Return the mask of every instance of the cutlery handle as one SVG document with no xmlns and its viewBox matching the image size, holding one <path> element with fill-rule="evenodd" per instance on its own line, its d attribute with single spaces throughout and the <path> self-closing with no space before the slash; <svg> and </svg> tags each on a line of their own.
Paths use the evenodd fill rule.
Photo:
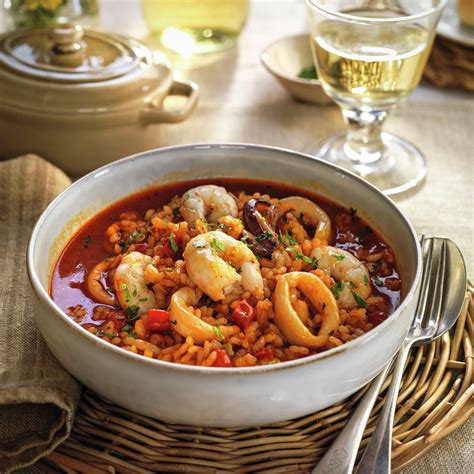
<svg viewBox="0 0 474 474">
<path fill-rule="evenodd" d="M 402 346 L 396 360 L 391 383 L 384 405 L 376 425 L 375 430 L 365 451 L 357 468 L 357 472 L 361 474 L 389 474 L 391 467 L 392 430 L 396 404 L 401 380 L 409 352 L 412 345 L 411 341 Z"/>
<path fill-rule="evenodd" d="M 356 458 L 359 446 L 369 417 L 378 394 L 390 368 L 391 364 L 390 361 L 373 381 L 367 391 L 364 395 L 350 419 L 323 457 L 312 471 L 313 474 L 351 474 Z"/>
</svg>

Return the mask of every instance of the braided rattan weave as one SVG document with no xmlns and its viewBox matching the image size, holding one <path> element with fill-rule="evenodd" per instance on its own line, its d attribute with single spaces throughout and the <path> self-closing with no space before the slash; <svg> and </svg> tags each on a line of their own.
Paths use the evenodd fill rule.
<svg viewBox="0 0 474 474">
<path fill-rule="evenodd" d="M 438 37 L 435 42 L 430 58 L 424 72 L 424 78 L 437 87 L 447 88 L 462 89 L 469 91 L 474 91 L 474 47 L 469 47 Z"/>
<path fill-rule="evenodd" d="M 45 472 L 80 472 L 97 473 L 112 472 L 143 473 L 158 472 L 307 472 L 313 467 L 350 416 L 355 405 L 363 394 L 363 390 L 344 402 L 303 418 L 255 428 L 239 429 L 215 429 L 167 424 L 132 412 L 105 401 L 90 391 L 84 392 L 78 411 L 72 436 L 39 464 Z M 432 344 L 414 349 L 404 374 L 403 383 L 399 396 L 394 428 L 393 465 L 395 471 L 411 462 L 466 421 L 474 410 L 473 360 L 474 320 L 473 287 L 466 296 L 464 309 L 454 329 Z M 390 380 L 389 376 L 384 385 L 367 427 L 361 449 L 366 445 L 383 402 Z"/>
</svg>

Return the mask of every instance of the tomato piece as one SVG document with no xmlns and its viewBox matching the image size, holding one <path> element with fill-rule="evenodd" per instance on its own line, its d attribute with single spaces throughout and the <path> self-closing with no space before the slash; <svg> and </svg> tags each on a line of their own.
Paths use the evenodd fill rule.
<svg viewBox="0 0 474 474">
<path fill-rule="evenodd" d="M 169 238 L 168 239 L 164 245 L 162 250 L 164 255 L 169 258 L 171 258 L 175 260 L 181 256 L 181 253 L 179 247 L 179 239 L 174 237 L 174 234 L 170 234 Z"/>
<path fill-rule="evenodd" d="M 114 313 L 113 315 L 109 317 L 110 321 L 114 322 L 115 326 L 117 332 L 120 332 L 125 325 L 126 323 L 126 318 L 120 313 Z"/>
<path fill-rule="evenodd" d="M 230 358 L 227 353 L 224 349 L 218 349 L 214 352 L 216 352 L 216 358 L 213 365 L 215 367 L 231 367 L 232 365 Z"/>
<path fill-rule="evenodd" d="M 146 329 L 150 331 L 165 332 L 171 331 L 172 327 L 171 328 L 170 316 L 169 312 L 164 310 L 158 309 L 149 309 L 148 312 L 147 317 L 145 321 L 145 325 Z"/>
<path fill-rule="evenodd" d="M 134 244 L 134 250 L 138 252 L 143 253 L 148 249 L 148 244 L 146 243 L 137 243 L 139 244 Z"/>
<path fill-rule="evenodd" d="M 255 357 L 260 360 L 270 360 L 274 358 L 273 349 L 271 348 L 265 347 L 261 349 L 254 353 Z"/>
<path fill-rule="evenodd" d="M 255 318 L 254 311 L 253 307 L 243 298 L 238 304 L 232 313 L 231 318 L 235 324 L 241 328 L 242 330 L 248 327 Z"/>
</svg>

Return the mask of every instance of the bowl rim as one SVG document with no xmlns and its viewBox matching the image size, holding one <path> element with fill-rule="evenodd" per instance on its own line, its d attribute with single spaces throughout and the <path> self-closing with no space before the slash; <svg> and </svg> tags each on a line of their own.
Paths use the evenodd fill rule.
<svg viewBox="0 0 474 474">
<path fill-rule="evenodd" d="M 247 143 L 197 143 L 159 148 L 131 155 L 103 166 L 87 174 L 74 182 L 57 196 L 47 207 L 39 217 L 30 236 L 27 249 L 27 271 L 32 290 L 41 301 L 47 305 L 53 314 L 75 332 L 90 342 L 116 355 L 124 357 L 132 362 L 137 362 L 154 367 L 191 374 L 222 375 L 232 376 L 237 375 L 255 375 L 301 367 L 339 354 L 366 343 L 393 323 L 410 303 L 418 288 L 422 272 L 421 247 L 415 231 L 412 225 L 393 201 L 369 182 L 347 170 L 314 156 L 285 148 Z M 208 149 L 230 149 L 250 150 L 256 152 L 268 152 L 286 155 L 296 155 L 301 159 L 319 163 L 335 172 L 342 173 L 378 194 L 399 217 L 411 235 L 415 244 L 417 258 L 415 275 L 411 287 L 398 307 L 385 321 L 357 338 L 323 352 L 298 359 L 267 365 L 247 367 L 234 367 L 226 368 L 195 366 L 163 361 L 127 351 L 95 336 L 70 318 L 66 313 L 62 311 L 49 294 L 49 283 L 51 275 L 48 275 L 48 290 L 44 287 L 35 268 L 34 259 L 36 243 L 40 234 L 53 210 L 61 205 L 62 198 L 73 189 L 92 183 L 102 175 L 129 163 L 147 159 L 161 153 Z"/>
<path fill-rule="evenodd" d="M 268 59 L 271 55 L 268 50 L 273 47 L 279 43 L 293 39 L 306 37 L 310 40 L 310 33 L 299 33 L 301 34 L 288 35 L 277 39 L 268 44 L 262 51 L 260 55 L 260 60 L 263 65 L 269 72 L 277 77 L 280 77 L 297 84 L 308 86 L 317 86 L 322 87 L 321 81 L 318 79 L 305 79 L 290 75 L 283 72 L 279 69 L 277 69 L 271 65 Z M 314 66 L 314 60 L 313 63 Z"/>
</svg>

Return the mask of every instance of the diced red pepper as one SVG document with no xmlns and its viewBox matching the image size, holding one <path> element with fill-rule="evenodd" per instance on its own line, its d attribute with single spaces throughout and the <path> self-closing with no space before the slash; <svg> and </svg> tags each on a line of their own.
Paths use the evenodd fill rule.
<svg viewBox="0 0 474 474">
<path fill-rule="evenodd" d="M 170 238 L 168 239 L 164 245 L 162 250 L 164 255 L 169 258 L 171 258 L 175 260 L 181 256 L 181 253 L 179 247 L 179 239 L 175 237 L 174 238 L 174 234 L 173 234 L 173 238 L 176 245 L 178 246 L 177 251 L 174 250 Z"/>
<path fill-rule="evenodd" d="M 114 313 L 113 315 L 109 317 L 110 321 L 114 322 L 115 326 L 117 332 L 120 332 L 125 325 L 126 324 L 126 320 L 124 316 L 120 313 Z"/>
<path fill-rule="evenodd" d="M 255 357 L 260 360 L 270 360 L 274 358 L 274 356 L 272 348 L 269 348 L 265 347 L 261 349 L 254 353 Z"/>
<path fill-rule="evenodd" d="M 253 307 L 244 299 L 238 303 L 232 314 L 231 318 L 235 324 L 239 326 L 242 330 L 248 327 L 255 318 L 254 311 Z"/>
<path fill-rule="evenodd" d="M 216 352 L 216 358 L 213 365 L 215 367 L 231 367 L 232 363 L 227 353 L 224 349 L 218 349 L 214 352 Z"/>
<path fill-rule="evenodd" d="M 143 253 L 147 250 L 148 246 L 148 244 L 146 243 L 137 243 L 139 244 L 134 244 L 134 247 L 135 251 L 142 253 Z"/>
<path fill-rule="evenodd" d="M 146 329 L 150 331 L 165 332 L 171 331 L 170 315 L 168 311 L 163 310 L 159 309 L 149 309 L 148 312 L 147 317 L 145 321 L 145 325 Z"/>
</svg>

